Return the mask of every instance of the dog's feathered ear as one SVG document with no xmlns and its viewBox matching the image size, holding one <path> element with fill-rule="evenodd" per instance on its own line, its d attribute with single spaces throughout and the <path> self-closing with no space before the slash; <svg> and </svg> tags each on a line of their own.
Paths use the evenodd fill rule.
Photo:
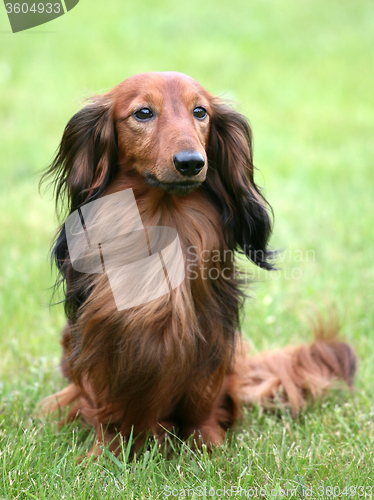
<svg viewBox="0 0 374 500">
<path fill-rule="evenodd" d="M 207 153 L 208 159 L 208 172 L 204 187 L 214 197 L 216 202 L 221 208 L 223 220 L 224 235 L 229 248 L 237 250 L 247 255 L 255 264 L 266 269 L 272 269 L 271 259 L 272 253 L 268 250 L 267 245 L 271 230 L 271 208 L 254 182 L 253 174 L 252 147 L 252 139 L 250 127 L 245 117 L 221 102 L 218 98 L 212 98 L 211 103 L 211 117 L 209 141 Z"/>
<path fill-rule="evenodd" d="M 117 142 L 115 126 L 112 114 L 112 98 L 108 95 L 94 97 L 91 102 L 73 116 L 66 126 L 57 154 L 45 176 L 54 178 L 56 199 L 56 205 L 66 197 L 68 202 L 68 212 L 70 213 L 88 201 L 99 196 L 108 185 L 113 177 L 117 167 Z"/>
<path fill-rule="evenodd" d="M 66 126 L 57 154 L 41 181 L 51 178 L 55 188 L 56 208 L 61 210 L 65 215 L 73 212 L 86 203 L 99 197 L 110 183 L 116 173 L 118 160 L 116 131 L 113 117 L 112 100 L 110 94 L 92 98 L 91 102 L 74 115 Z M 53 246 L 52 255 L 62 275 L 61 281 L 57 280 L 56 286 L 61 282 L 66 282 L 67 294 L 65 305 L 65 309 L 69 318 L 73 318 L 76 311 L 86 297 L 86 286 L 71 288 L 70 284 L 79 282 L 76 271 L 71 267 L 70 263 L 64 224 L 60 228 Z M 64 208 L 63 201 L 68 201 Z"/>
</svg>

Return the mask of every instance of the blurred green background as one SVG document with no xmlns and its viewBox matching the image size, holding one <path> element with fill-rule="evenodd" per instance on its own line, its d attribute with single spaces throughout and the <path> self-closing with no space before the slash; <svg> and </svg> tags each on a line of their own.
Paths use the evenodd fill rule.
<svg viewBox="0 0 374 500">
<path fill-rule="evenodd" d="M 305 318 L 314 303 L 325 313 L 333 306 L 342 320 L 342 334 L 354 345 L 359 357 L 357 384 L 359 402 L 369 401 L 374 392 L 371 386 L 373 373 L 374 231 L 373 223 L 374 173 L 374 5 L 372 0 L 249 0 L 213 1 L 137 0 L 81 1 L 71 12 L 52 22 L 18 34 L 12 34 L 4 7 L 0 6 L 0 388 L 5 407 L 19 419 L 40 398 L 64 386 L 57 370 L 59 353 L 58 334 L 64 322 L 62 306 L 49 307 L 54 274 L 48 261 L 48 250 L 57 226 L 51 190 L 38 191 L 39 174 L 51 159 L 59 143 L 66 122 L 80 107 L 83 98 L 105 91 L 126 78 L 139 72 L 175 70 L 189 74 L 211 92 L 234 100 L 238 109 L 249 118 L 254 135 L 256 178 L 276 213 L 272 247 L 285 249 L 282 266 L 297 270 L 297 279 L 288 279 L 285 271 L 273 277 L 262 273 L 247 303 L 243 331 L 254 351 L 311 339 Z"/>
</svg>

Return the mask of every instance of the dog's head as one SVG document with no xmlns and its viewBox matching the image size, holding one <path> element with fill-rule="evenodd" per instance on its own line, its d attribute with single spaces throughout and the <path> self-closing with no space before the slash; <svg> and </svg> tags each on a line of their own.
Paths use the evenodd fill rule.
<svg viewBox="0 0 374 500">
<path fill-rule="evenodd" d="M 192 78 L 176 73 L 148 73 L 134 76 L 119 85 L 112 91 L 113 99 L 113 112 L 118 136 L 119 166 L 127 170 L 135 169 L 144 179 L 147 184 L 176 195 L 187 194 L 201 185 L 206 178 L 208 166 L 207 149 L 209 135 L 211 108 L 208 94 Z"/>
<path fill-rule="evenodd" d="M 73 116 L 66 127 L 59 150 L 49 172 L 57 176 L 57 199 L 67 193 L 70 213 L 89 201 L 101 196 L 115 179 L 123 174 L 135 176 L 152 189 L 160 190 L 167 196 L 187 196 L 198 188 L 205 190 L 207 199 L 216 204 L 221 211 L 224 236 L 230 248 L 241 250 L 254 262 L 262 267 L 270 268 L 269 253 L 266 248 L 271 229 L 271 222 L 267 203 L 254 183 L 253 174 L 251 135 L 249 124 L 243 116 L 206 91 L 189 76 L 173 72 L 140 74 L 126 80 L 104 95 L 94 97 L 89 104 Z"/>
</svg>

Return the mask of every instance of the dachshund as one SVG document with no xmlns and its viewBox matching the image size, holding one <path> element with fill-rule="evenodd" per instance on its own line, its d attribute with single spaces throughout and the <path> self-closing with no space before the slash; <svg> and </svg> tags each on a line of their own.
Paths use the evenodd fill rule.
<svg viewBox="0 0 374 500">
<path fill-rule="evenodd" d="M 65 223 L 57 234 L 52 253 L 64 284 L 67 324 L 63 332 L 62 373 L 70 383 L 64 390 L 45 399 L 42 408 L 49 412 L 68 406 L 68 421 L 78 417 L 96 429 L 97 440 L 88 454 L 100 455 L 103 444 L 117 454 L 121 437 L 135 436 L 134 449 L 139 449 L 149 432 L 161 441 L 170 430 L 184 440 L 192 436 L 196 446 L 203 442 L 209 448 L 223 442 L 227 430 L 233 426 L 243 404 L 288 405 L 293 413 L 306 404 L 308 396 L 317 396 L 340 378 L 351 386 L 357 360 L 352 347 L 321 329 L 313 343 L 248 357 L 240 337 L 240 312 L 245 296 L 235 265 L 235 255 L 241 253 L 256 265 L 266 270 L 273 270 L 275 257 L 268 244 L 272 228 L 272 210 L 254 180 L 251 130 L 246 118 L 222 100 L 206 91 L 192 78 L 177 72 L 153 73 L 134 75 L 103 95 L 97 95 L 68 122 L 55 158 L 46 175 L 53 177 L 57 205 L 65 202 L 67 216 L 94 201 L 131 188 L 144 227 L 163 226 L 174 228 L 178 234 L 185 268 L 185 277 L 181 284 L 160 297 L 124 310 L 118 310 L 106 273 L 98 274 L 83 273 L 74 269 L 69 251 Z M 106 213 L 108 225 L 113 214 Z"/>
</svg>

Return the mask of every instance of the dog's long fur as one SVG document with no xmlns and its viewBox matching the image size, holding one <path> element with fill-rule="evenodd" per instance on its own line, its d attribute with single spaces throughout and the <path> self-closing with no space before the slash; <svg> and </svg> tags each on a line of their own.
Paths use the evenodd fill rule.
<svg viewBox="0 0 374 500">
<path fill-rule="evenodd" d="M 65 129 L 59 150 L 48 172 L 55 177 L 56 196 L 58 203 L 66 195 L 69 214 L 96 198 L 128 188 L 133 189 L 144 226 L 170 226 L 177 230 L 186 262 L 186 277 L 182 284 L 167 295 L 124 311 L 118 311 L 106 275 L 83 275 L 73 269 L 70 262 L 64 227 L 59 231 L 53 254 L 66 288 L 66 311 L 68 322 L 63 334 L 63 351 L 62 370 L 71 385 L 44 401 L 44 408 L 70 407 L 69 418 L 80 417 L 94 426 L 115 451 L 119 441 L 112 437 L 119 433 L 128 438 L 133 426 L 138 446 L 148 430 L 160 438 L 167 429 L 173 429 L 184 439 L 192 435 L 208 445 L 222 442 L 225 432 L 236 420 L 239 403 L 284 401 L 295 411 L 303 405 L 307 393 L 320 394 L 337 376 L 351 384 L 355 366 L 354 352 L 349 346 L 334 339 L 318 339 L 313 345 L 278 351 L 251 358 L 246 356 L 240 343 L 239 316 L 243 295 L 235 276 L 233 252 L 240 251 L 261 268 L 272 269 L 272 255 L 267 246 L 271 230 L 270 208 L 254 181 L 250 127 L 243 116 L 206 91 L 190 77 L 176 73 L 148 73 L 130 78 L 106 94 L 96 97 L 70 120 Z M 186 150 L 201 153 L 205 163 L 202 171 L 187 178 L 176 169 L 173 159 L 178 152 Z M 149 120 L 137 119 L 133 113 L 144 107 L 150 108 L 154 115 Z M 206 279 L 203 267 L 213 270 L 218 279 Z M 204 118 L 194 116 L 196 106 L 208 111 Z"/>
</svg>

